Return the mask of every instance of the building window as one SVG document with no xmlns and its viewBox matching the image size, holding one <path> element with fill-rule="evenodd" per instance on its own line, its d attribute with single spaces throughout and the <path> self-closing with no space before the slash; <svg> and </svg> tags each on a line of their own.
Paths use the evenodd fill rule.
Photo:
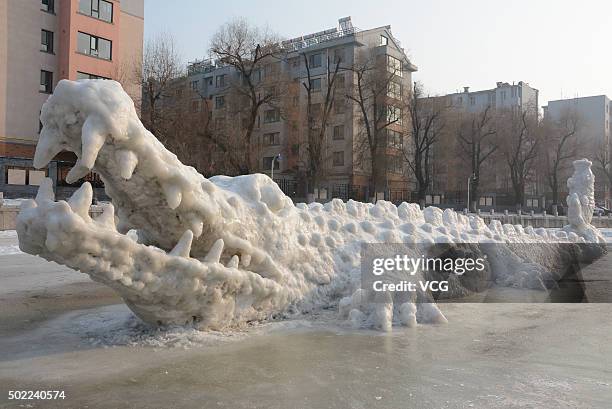
<svg viewBox="0 0 612 409">
<path fill-rule="evenodd" d="M 197 80 L 193 81 L 191 81 L 190 84 L 191 88 L 193 91 L 197 91 L 199 87 L 199 81 Z"/>
<path fill-rule="evenodd" d="M 267 133 L 263 134 L 263 144 L 264 146 L 268 146 L 279 145 L 280 143 L 280 134 L 279 132 L 276 132 L 272 133 Z"/>
<path fill-rule="evenodd" d="M 279 170 L 280 168 L 280 163 L 279 159 L 274 160 L 276 157 L 274 156 L 270 156 L 272 157 L 264 157 L 263 160 L 263 168 L 266 170 L 270 170 L 272 167 L 273 160 L 274 161 L 274 170 Z"/>
<path fill-rule="evenodd" d="M 191 112 L 193 113 L 197 113 L 199 110 L 199 102 L 198 100 L 195 100 L 191 101 Z"/>
<path fill-rule="evenodd" d="M 334 87 L 337 89 L 343 89 L 345 86 L 345 76 L 342 74 L 336 74 L 334 78 Z"/>
<path fill-rule="evenodd" d="M 309 67 L 312 68 L 317 68 L 322 66 L 322 54 L 318 53 L 317 54 L 313 54 L 309 56 Z"/>
<path fill-rule="evenodd" d="M 78 80 L 87 79 L 100 79 L 109 80 L 110 78 L 97 75 L 83 72 L 77 71 L 76 79 Z"/>
<path fill-rule="evenodd" d="M 344 138 L 344 125 L 338 125 L 333 127 L 333 140 L 343 140 Z"/>
<path fill-rule="evenodd" d="M 78 32 L 77 45 L 78 52 L 103 59 L 108 60 L 112 60 L 112 41 L 81 32 Z"/>
<path fill-rule="evenodd" d="M 506 91 L 501 91 L 501 99 L 504 100 L 506 99 Z"/>
<path fill-rule="evenodd" d="M 51 31 L 46 30 L 42 29 L 41 32 L 41 51 L 49 53 L 53 53 L 54 52 L 53 41 L 53 32 Z"/>
<path fill-rule="evenodd" d="M 28 179 L 28 184 L 32 186 L 40 186 L 43 180 L 46 176 L 46 171 L 41 171 L 31 169 L 33 170 L 29 170 Z"/>
<path fill-rule="evenodd" d="M 6 179 L 6 183 L 10 185 L 26 185 L 26 169 L 14 168 L 8 168 L 7 173 Z"/>
<path fill-rule="evenodd" d="M 491 196 L 481 196 L 479 199 L 479 205 L 482 206 L 493 206 L 493 197 Z M 529 202 L 530 199 L 526 200 Z M 537 198 L 536 201 L 537 203 Z"/>
<path fill-rule="evenodd" d="M 279 122 L 280 120 L 280 111 L 277 109 L 269 109 L 271 110 L 266 110 L 264 113 L 264 123 L 270 123 Z"/>
<path fill-rule="evenodd" d="M 388 129 L 387 130 L 387 146 L 393 148 L 401 149 L 403 144 L 403 137 L 402 133 Z"/>
<path fill-rule="evenodd" d="M 224 96 L 219 96 L 215 97 L 215 109 L 220 109 L 224 107 L 225 105 L 225 100 Z"/>
<path fill-rule="evenodd" d="M 311 79 L 310 86 L 311 92 L 320 92 L 321 90 L 322 83 L 320 78 L 315 78 L 317 79 Z"/>
<path fill-rule="evenodd" d="M 392 73 L 400 77 L 403 75 L 402 72 L 402 64 L 401 60 L 398 59 L 389 55 L 387 57 L 387 68 L 388 72 Z"/>
<path fill-rule="evenodd" d="M 470 98 L 470 105 L 475 105 L 476 101 L 476 98 L 473 96 L 468 97 Z"/>
<path fill-rule="evenodd" d="M 219 131 L 223 131 L 225 128 L 225 118 L 215 118 L 215 130 Z"/>
<path fill-rule="evenodd" d="M 344 151 L 335 151 L 337 152 L 333 152 L 333 166 L 344 166 Z"/>
<path fill-rule="evenodd" d="M 426 195 L 426 204 L 435 204 L 433 205 L 441 204 L 441 199 L 442 199 L 441 195 Z"/>
<path fill-rule="evenodd" d="M 388 38 L 386 36 L 382 35 L 380 37 L 380 45 L 383 46 L 387 46 L 388 44 Z"/>
<path fill-rule="evenodd" d="M 263 70 L 263 74 L 264 78 L 268 79 L 269 78 L 276 78 L 278 75 L 280 71 L 280 62 L 273 62 L 275 63 L 270 63 L 265 65 Z"/>
<path fill-rule="evenodd" d="M 222 75 L 215 76 L 217 77 L 215 79 L 216 83 L 216 87 L 218 88 L 227 86 L 226 85 L 226 75 L 224 74 Z"/>
<path fill-rule="evenodd" d="M 79 12 L 86 15 L 111 23 L 112 23 L 113 19 L 113 6 L 111 2 L 103 0 L 79 0 Z"/>
<path fill-rule="evenodd" d="M 334 63 L 337 64 L 347 61 L 345 59 L 345 49 L 343 48 L 339 48 L 334 50 Z"/>
<path fill-rule="evenodd" d="M 391 98 L 397 99 L 401 99 L 402 95 L 402 84 L 398 82 L 394 81 L 390 81 L 388 85 L 388 87 L 387 96 Z"/>
<path fill-rule="evenodd" d="M 29 168 L 8 167 L 5 176 L 6 183 L 10 185 L 26 185 L 39 186 L 44 178 L 46 177 L 46 170 L 37 170 Z"/>
<path fill-rule="evenodd" d="M 386 115 L 387 123 L 391 124 L 394 123 L 401 125 L 402 123 L 402 109 L 398 107 L 392 105 L 388 105 L 386 108 Z"/>
<path fill-rule="evenodd" d="M 391 156 L 387 156 L 387 170 L 388 172 L 401 174 L 402 172 L 402 157 L 400 156 L 393 156 L 389 155 Z"/>
<path fill-rule="evenodd" d="M 41 8 L 42 10 L 50 13 L 54 13 L 54 0 L 42 0 L 41 3 Z"/>
<path fill-rule="evenodd" d="M 344 114 L 346 110 L 346 104 L 344 99 L 338 99 L 334 101 L 334 113 L 337 114 Z"/>
<path fill-rule="evenodd" d="M 40 84 L 39 91 L 45 93 L 52 93 L 53 79 L 53 73 L 49 71 L 41 70 L 40 77 Z"/>
</svg>

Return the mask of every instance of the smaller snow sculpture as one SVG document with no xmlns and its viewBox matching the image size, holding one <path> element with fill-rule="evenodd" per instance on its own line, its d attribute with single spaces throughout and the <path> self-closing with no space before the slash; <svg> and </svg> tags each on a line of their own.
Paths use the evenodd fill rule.
<svg viewBox="0 0 612 409">
<path fill-rule="evenodd" d="M 588 242 L 604 243 L 605 241 L 602 236 L 596 228 L 590 224 L 595 206 L 594 193 L 594 175 L 591 170 L 592 162 L 587 159 L 573 161 L 574 172 L 567 182 L 567 186 L 569 190 L 569 194 L 567 198 L 568 210 L 568 218 L 569 224 L 563 228 L 567 232 L 573 232 L 586 238 Z"/>
</svg>

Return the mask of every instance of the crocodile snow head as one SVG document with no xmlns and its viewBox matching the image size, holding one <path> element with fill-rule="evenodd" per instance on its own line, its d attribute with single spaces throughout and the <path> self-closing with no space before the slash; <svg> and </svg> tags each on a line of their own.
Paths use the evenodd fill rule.
<svg viewBox="0 0 612 409">
<path fill-rule="evenodd" d="M 35 167 L 45 167 L 56 154 L 63 150 L 73 151 L 78 159 L 66 180 L 73 183 L 93 170 L 99 174 L 112 201 L 95 221 L 88 214 L 93 194 L 90 184 L 85 182 L 68 201 L 55 201 L 50 178 L 43 181 L 35 200 L 25 202 L 19 215 L 17 229 L 22 250 L 74 268 L 115 289 L 138 316 L 149 323 L 195 323 L 203 328 L 220 328 L 291 312 L 338 306 L 343 317 L 349 317 L 355 325 L 390 329 L 393 323 L 413 325 L 417 322 L 443 322 L 447 321 L 434 303 L 417 303 L 418 294 L 374 304 L 366 291 L 359 289 L 361 243 L 412 243 L 423 248 L 437 242 L 515 242 L 585 241 L 573 232 L 559 236 L 549 236 L 547 232 L 486 226 L 481 219 L 431 207 L 421 211 L 418 205 L 403 203 L 398 206 L 380 200 L 376 205 L 335 199 L 325 204 L 295 205 L 268 176 L 258 174 L 234 177 L 218 176 L 206 179 L 193 168 L 184 165 L 140 123 L 132 101 L 117 82 L 108 80 L 61 81 L 44 105 L 41 114 L 42 129 L 34 160 Z"/>
</svg>

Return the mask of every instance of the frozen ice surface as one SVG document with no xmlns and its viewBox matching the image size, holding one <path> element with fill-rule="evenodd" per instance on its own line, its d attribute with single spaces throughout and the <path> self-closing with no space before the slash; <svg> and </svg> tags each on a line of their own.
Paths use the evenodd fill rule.
<svg viewBox="0 0 612 409">
<path fill-rule="evenodd" d="M 257 174 L 233 177 L 219 176 L 206 179 L 193 168 L 184 165 L 139 122 L 133 103 L 117 82 L 105 80 L 61 81 L 43 106 L 41 119 L 43 125 L 34 160 L 35 167 L 43 167 L 61 150 L 73 151 L 79 159 L 66 180 L 76 181 L 93 169 L 101 176 L 112 202 L 95 221 L 88 214 L 93 188 L 87 182 L 67 201 L 55 202 L 50 180 L 44 180 L 35 199 L 22 203 L 17 228 L 21 249 L 89 274 L 93 280 L 108 285 L 120 294 L 130 309 L 147 323 L 189 325 L 215 330 L 286 315 L 338 306 L 340 299 L 348 297 L 341 307 L 342 313 L 353 325 L 389 331 L 394 323 L 409 326 L 419 323 L 443 323 L 447 320 L 434 303 L 417 303 L 417 294 L 376 305 L 368 293 L 359 290 L 360 243 L 418 243 L 418 253 L 436 243 L 549 243 L 568 242 L 603 241 L 579 212 L 591 202 L 593 180 L 589 161 L 577 163 L 569 191 L 575 212 L 565 233 L 552 235 L 544 229 L 525 229 L 493 223 L 488 227 L 482 219 L 432 207 L 422 210 L 415 204 L 394 205 L 384 200 L 371 204 L 335 199 L 325 204 L 294 204 L 267 175 Z M 536 263 L 546 259 L 541 250 L 518 257 L 510 253 L 488 255 L 490 259 L 529 275 Z"/>
</svg>

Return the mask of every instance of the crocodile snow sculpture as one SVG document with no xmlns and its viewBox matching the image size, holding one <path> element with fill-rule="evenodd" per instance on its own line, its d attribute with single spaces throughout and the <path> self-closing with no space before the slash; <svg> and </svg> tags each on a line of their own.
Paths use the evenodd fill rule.
<svg viewBox="0 0 612 409">
<path fill-rule="evenodd" d="M 184 165 L 147 130 L 138 119 L 133 102 L 117 82 L 106 80 L 61 81 L 42 108 L 41 121 L 43 125 L 33 164 L 42 169 L 60 150 L 72 151 L 79 158 L 66 179 L 74 183 L 93 169 L 100 175 L 112 202 L 96 220 L 89 216 L 93 188 L 85 182 L 68 201 L 55 201 L 50 178 L 41 183 L 36 199 L 24 203 L 17 221 L 20 249 L 81 271 L 116 290 L 136 315 L 150 324 L 195 324 L 201 328 L 221 328 L 292 312 L 335 306 L 356 325 L 389 329 L 394 322 L 410 326 L 420 322 L 438 323 L 447 321 L 434 302 L 417 302 L 416 296 L 383 304 L 371 304 L 366 292 L 359 289 L 360 244 L 364 242 L 391 243 L 414 243 L 425 247 L 434 243 L 468 242 L 528 243 L 596 241 L 600 238 L 577 209 L 566 231 L 553 235 L 542 229 L 537 230 L 494 223 L 487 227 L 482 219 L 432 207 L 421 210 L 418 205 L 403 203 L 398 206 L 380 200 L 376 205 L 335 199 L 325 204 L 294 204 L 269 177 L 261 174 L 234 177 L 218 176 L 206 179 L 193 168 Z M 592 173 L 582 161 L 573 180 L 570 207 L 587 206 L 592 196 Z M 585 176 L 591 190 L 582 192 L 580 186 Z"/>
</svg>

